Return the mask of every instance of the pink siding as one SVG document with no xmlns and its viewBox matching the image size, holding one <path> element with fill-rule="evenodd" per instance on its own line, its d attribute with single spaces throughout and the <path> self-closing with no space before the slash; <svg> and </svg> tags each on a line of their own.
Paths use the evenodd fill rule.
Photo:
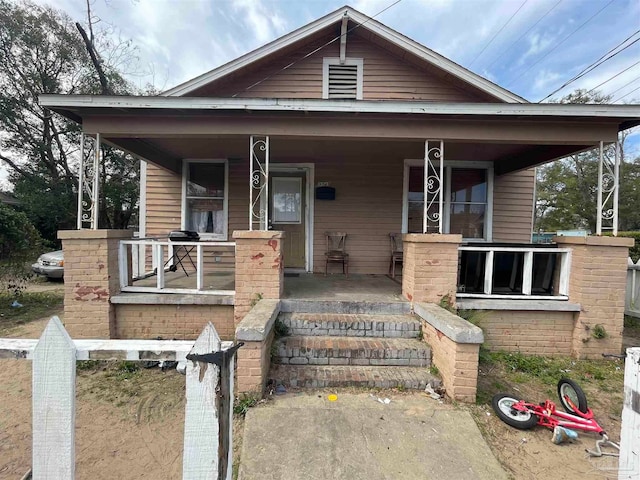
<svg viewBox="0 0 640 480">
<path fill-rule="evenodd" d="M 355 34 L 351 34 L 347 43 L 347 58 L 364 58 L 363 81 L 363 100 L 418 100 L 440 102 L 470 102 L 487 101 L 485 97 L 480 97 L 464 90 L 458 80 L 455 86 L 451 79 L 447 80 L 439 76 L 435 68 L 420 67 L 410 63 Z M 195 96 L 274 98 L 322 98 L 322 73 L 323 57 L 339 57 L 339 45 L 337 41 L 305 59 L 305 55 L 324 44 L 333 37 L 328 36 L 305 45 L 295 51 L 281 55 L 260 68 L 250 67 L 243 74 L 237 73 L 231 78 L 212 83 L 191 94 Z M 292 67 L 281 70 L 286 66 L 296 61 Z"/>
<path fill-rule="evenodd" d="M 497 242 L 530 242 L 531 240 L 534 199 L 535 169 L 529 169 L 496 177 L 494 184 L 493 235 L 493 240 Z"/>
</svg>

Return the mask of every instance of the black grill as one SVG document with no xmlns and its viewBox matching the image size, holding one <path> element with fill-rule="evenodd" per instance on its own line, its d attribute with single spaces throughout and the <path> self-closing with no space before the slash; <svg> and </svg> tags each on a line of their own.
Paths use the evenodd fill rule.
<svg viewBox="0 0 640 480">
<path fill-rule="evenodd" d="M 196 231 L 180 230 L 170 231 L 168 238 L 172 241 L 199 241 L 200 239 L 199 235 Z"/>
</svg>

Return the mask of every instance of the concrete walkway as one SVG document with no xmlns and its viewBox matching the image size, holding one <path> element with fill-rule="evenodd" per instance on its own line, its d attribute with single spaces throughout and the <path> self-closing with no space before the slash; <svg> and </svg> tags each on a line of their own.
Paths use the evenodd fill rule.
<svg viewBox="0 0 640 480">
<path fill-rule="evenodd" d="M 423 393 L 390 395 L 391 403 L 387 405 L 381 404 L 367 393 L 349 394 L 338 393 L 338 400 L 330 402 L 326 392 L 288 394 L 277 397 L 266 405 L 251 409 L 246 415 L 239 480 L 323 480 L 332 479 L 369 480 L 489 479 L 496 480 L 508 478 L 491 452 L 469 413 L 427 398 Z"/>
</svg>

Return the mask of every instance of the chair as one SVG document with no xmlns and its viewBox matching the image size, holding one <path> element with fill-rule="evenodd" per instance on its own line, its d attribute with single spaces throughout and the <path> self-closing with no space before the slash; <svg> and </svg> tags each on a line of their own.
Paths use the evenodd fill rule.
<svg viewBox="0 0 640 480">
<path fill-rule="evenodd" d="M 348 279 L 348 274 L 349 256 L 346 252 L 346 240 L 347 234 L 342 232 L 325 232 L 327 247 L 325 254 L 326 261 L 325 268 L 325 277 L 327 274 L 329 262 L 337 262 L 342 263 L 343 269 L 343 273 Z"/>
<path fill-rule="evenodd" d="M 389 273 L 394 280 L 395 278 L 395 269 L 396 263 L 403 264 L 403 242 L 401 233 L 390 233 L 391 253 Z"/>
</svg>

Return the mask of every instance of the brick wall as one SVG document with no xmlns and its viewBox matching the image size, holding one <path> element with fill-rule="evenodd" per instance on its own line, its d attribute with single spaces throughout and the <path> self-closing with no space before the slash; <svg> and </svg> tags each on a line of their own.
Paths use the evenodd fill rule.
<svg viewBox="0 0 640 480">
<path fill-rule="evenodd" d="M 560 246 L 572 248 L 569 294 L 570 301 L 581 304 L 581 311 L 575 323 L 572 339 L 572 354 L 578 358 L 601 358 L 602 353 L 620 353 L 622 349 L 622 333 L 623 329 L 627 263 L 629 247 L 633 245 L 633 239 L 610 237 L 557 237 L 553 240 Z M 593 333 L 595 325 L 601 325 L 606 332 L 606 338 L 594 338 Z"/>
<path fill-rule="evenodd" d="M 404 244 L 404 257 L 402 283 L 403 296 L 412 302 L 426 302 L 437 303 L 447 294 L 454 303 L 457 286 L 458 258 L 458 247 L 462 240 L 461 235 L 453 234 L 405 234 L 403 238 Z"/>
<path fill-rule="evenodd" d="M 271 346 L 273 342 L 274 333 L 273 328 L 268 335 L 266 341 L 244 341 L 243 347 L 238 350 L 237 357 L 237 372 L 236 388 L 239 393 L 245 393 L 254 392 L 260 394 L 263 392 L 270 368 L 271 360 Z"/>
<path fill-rule="evenodd" d="M 236 240 L 235 301 L 235 325 L 239 323 L 254 305 L 261 299 L 278 299 L 282 297 L 284 282 L 284 263 L 282 254 L 281 243 L 284 236 L 284 232 L 266 231 L 235 231 L 232 237 Z"/>
<path fill-rule="evenodd" d="M 116 327 L 115 331 L 117 338 L 153 339 L 159 337 L 166 339 L 196 339 L 201 333 L 207 322 L 212 322 L 218 334 L 222 340 L 233 340 L 235 335 L 234 316 L 234 307 L 230 305 L 161 305 L 139 304 L 117 304 L 115 309 L 116 317 Z"/>
<path fill-rule="evenodd" d="M 457 343 L 426 321 L 422 321 L 423 337 L 432 349 L 432 362 L 438 369 L 448 396 L 454 400 L 471 403 L 475 403 L 476 398 L 478 374 L 479 344 L 463 343 Z"/>
<path fill-rule="evenodd" d="M 65 263 L 64 267 L 65 283 L 64 316 L 65 327 L 72 338 L 115 338 L 115 314 L 114 307 L 110 302 L 111 296 L 118 294 L 120 290 L 118 255 L 120 239 L 131 239 L 131 231 L 121 230 L 73 230 L 58 232 L 58 238 L 62 240 Z"/>
<path fill-rule="evenodd" d="M 479 315 L 478 325 L 483 329 L 485 337 L 485 344 L 489 349 L 540 355 L 560 355 L 569 356 L 572 352 L 572 346 L 575 312 L 540 311 L 486 310 Z"/>
</svg>

